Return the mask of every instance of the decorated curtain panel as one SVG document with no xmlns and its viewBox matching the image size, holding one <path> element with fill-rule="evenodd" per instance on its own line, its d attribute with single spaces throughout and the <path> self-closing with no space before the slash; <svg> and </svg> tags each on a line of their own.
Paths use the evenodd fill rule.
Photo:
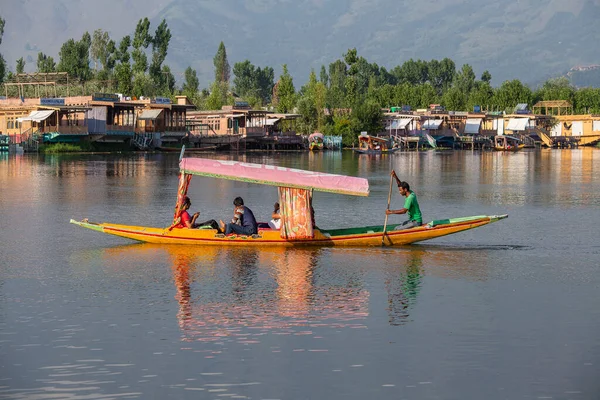
<svg viewBox="0 0 600 400">
<path fill-rule="evenodd" d="M 187 194 L 188 188 L 192 177 L 193 176 L 189 174 L 181 173 L 179 175 L 179 180 L 177 202 L 175 208 L 174 216 L 172 226 L 179 224 L 181 212 L 183 211 L 183 206 L 184 200 Z"/>
<path fill-rule="evenodd" d="M 284 187 L 279 187 L 279 193 L 280 213 L 282 220 L 280 233 L 282 238 L 289 239 L 306 239 L 314 237 L 314 225 L 312 209 L 312 192 L 308 189 L 303 189 Z"/>
</svg>

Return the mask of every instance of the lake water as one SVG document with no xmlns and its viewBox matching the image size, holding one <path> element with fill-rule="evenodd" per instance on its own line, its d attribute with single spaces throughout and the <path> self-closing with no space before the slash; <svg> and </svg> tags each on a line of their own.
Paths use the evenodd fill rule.
<svg viewBox="0 0 600 400">
<path fill-rule="evenodd" d="M 600 394 L 600 149 L 583 148 L 570 150 L 542 150 L 502 153 L 461 151 L 405 153 L 383 156 L 354 155 L 350 152 L 306 153 L 207 154 L 207 158 L 234 159 L 364 177 L 369 179 L 372 194 L 367 198 L 315 193 L 316 224 L 330 229 L 384 223 L 391 167 L 417 192 L 425 220 L 485 214 L 509 214 L 509 218 L 481 228 L 401 248 L 250 249 L 139 244 L 69 225 L 69 218 L 168 227 L 176 198 L 178 155 L 161 154 L 22 156 L 0 156 L 0 175 L 0 399 L 560 399 L 596 399 Z M 191 184 L 192 211 L 200 210 L 204 218 L 226 219 L 231 216 L 233 198 L 241 195 L 260 220 L 267 220 L 277 195 L 276 188 L 236 182 L 194 177 Z M 401 208 L 403 202 L 397 191 L 392 198 L 392 208 Z M 390 223 L 401 222 L 405 216 L 391 216 Z"/>
</svg>

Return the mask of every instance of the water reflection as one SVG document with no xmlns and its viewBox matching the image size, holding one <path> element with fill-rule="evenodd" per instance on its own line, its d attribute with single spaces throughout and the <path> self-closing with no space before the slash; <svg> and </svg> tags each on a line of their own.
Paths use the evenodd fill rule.
<svg viewBox="0 0 600 400">
<path fill-rule="evenodd" d="M 424 251 L 420 250 L 410 250 L 404 262 L 387 270 L 386 275 L 385 285 L 388 297 L 388 312 L 390 325 L 402 325 L 408 321 L 410 308 L 414 305 L 422 283 L 422 276 L 423 257 Z"/>
<path fill-rule="evenodd" d="M 369 293 L 352 271 L 336 270 L 334 275 L 328 272 L 320 274 L 316 271 L 323 262 L 321 249 L 297 249 L 269 248 L 265 249 L 243 248 L 192 247 L 174 246 L 132 245 L 103 250 L 105 258 L 132 258 L 138 260 L 162 260 L 165 255 L 171 267 L 178 305 L 177 320 L 186 341 L 255 343 L 263 335 L 312 335 L 312 328 L 365 328 L 364 321 L 368 314 Z"/>
</svg>

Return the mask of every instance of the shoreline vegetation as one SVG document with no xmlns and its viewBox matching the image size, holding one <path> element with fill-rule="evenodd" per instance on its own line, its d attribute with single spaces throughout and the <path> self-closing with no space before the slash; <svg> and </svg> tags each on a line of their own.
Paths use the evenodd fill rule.
<svg viewBox="0 0 600 400">
<path fill-rule="evenodd" d="M 54 143 L 41 145 L 38 153 L 49 154 L 80 153 L 111 153 L 136 152 L 133 148 L 127 144 L 110 144 L 110 145 L 94 142 L 82 142 L 78 143 Z"/>
<path fill-rule="evenodd" d="M 91 34 L 87 32 L 78 40 L 69 38 L 61 47 L 56 59 L 40 51 L 33 69 L 21 56 L 14 64 L 5 61 L 0 54 L 0 83 L 14 83 L 19 79 L 27 79 L 26 68 L 40 74 L 62 72 L 69 75 L 52 75 L 56 81 L 56 96 L 89 95 L 96 92 L 117 93 L 133 98 L 160 96 L 169 97 L 174 101 L 176 95 L 186 95 L 199 110 L 219 110 L 225 105 L 233 105 L 235 101 L 246 101 L 252 108 L 300 115 L 294 122 L 283 121 L 284 127 L 304 135 L 315 132 L 342 137 L 342 146 L 351 147 L 358 131 L 377 132 L 382 130 L 382 109 L 397 107 L 414 110 L 427 108 L 432 104 L 439 104 L 447 110 L 472 111 L 477 105 L 481 111 L 513 111 L 516 104 L 523 103 L 531 106 L 541 100 L 569 100 L 574 114 L 600 113 L 600 88 L 577 88 L 565 77 L 548 80 L 537 88 L 530 88 L 517 79 L 492 84 L 492 74 L 486 70 L 478 77 L 469 63 L 458 67 L 452 59 L 433 60 L 398 60 L 398 65 L 387 68 L 360 56 L 355 48 L 349 49 L 341 58 L 310 72 L 305 84 L 297 88 L 286 64 L 282 64 L 281 73 L 276 81 L 274 68 L 270 66 L 256 66 L 248 60 L 237 62 L 231 68 L 225 45 L 221 42 L 213 59 L 215 80 L 205 88 L 200 87 L 196 70 L 190 66 L 185 70 L 183 82 L 178 83 L 172 70 L 165 62 L 172 34 L 164 19 L 152 32 L 148 18 L 139 19 L 133 35 L 114 40 L 102 29 L 97 29 Z M 9 97 L 37 97 L 35 85 L 24 85 L 20 95 L 17 85 L 0 85 Z M 15 21 L 5 21 L 0 17 L 0 45 L 5 25 L 9 27 Z M 60 147 L 49 147 L 47 151 L 57 152 Z M 69 146 L 63 146 L 64 151 L 75 151 Z"/>
</svg>

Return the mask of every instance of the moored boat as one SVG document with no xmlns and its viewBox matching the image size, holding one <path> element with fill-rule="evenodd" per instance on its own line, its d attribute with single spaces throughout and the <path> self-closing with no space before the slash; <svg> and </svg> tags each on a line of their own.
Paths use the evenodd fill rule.
<svg viewBox="0 0 600 400">
<path fill-rule="evenodd" d="M 380 137 L 361 134 L 358 138 L 359 146 L 354 151 L 361 154 L 380 154 L 393 153 L 400 150 L 400 147 L 397 146 L 391 138 Z"/>
<path fill-rule="evenodd" d="M 520 139 L 510 136 L 504 135 L 494 136 L 494 149 L 497 151 L 517 151 L 525 147 L 525 144 L 522 143 Z"/>
<path fill-rule="evenodd" d="M 507 215 L 487 216 L 476 216 L 433 221 L 411 229 L 386 231 L 386 226 L 369 226 L 340 229 L 323 229 L 315 226 L 312 204 L 312 191 L 321 191 L 347 195 L 368 196 L 369 188 L 367 179 L 257 164 L 197 158 L 181 158 L 180 163 L 180 173 L 177 204 L 173 222 L 169 227 L 152 227 L 90 222 L 86 219 L 79 221 L 71 219 L 71 223 L 89 229 L 142 242 L 166 244 L 195 244 L 225 246 L 282 246 L 289 247 L 312 246 L 375 246 L 379 245 L 398 246 L 435 238 L 483 226 L 507 217 Z M 259 226 L 257 233 L 252 235 L 223 235 L 215 229 L 197 229 L 177 228 L 192 175 L 248 182 L 278 187 L 282 219 L 281 228 L 277 230 Z"/>
<path fill-rule="evenodd" d="M 318 151 L 323 150 L 324 146 L 324 137 L 323 133 L 315 132 L 308 137 L 309 145 L 309 149 L 312 151 Z"/>
</svg>

